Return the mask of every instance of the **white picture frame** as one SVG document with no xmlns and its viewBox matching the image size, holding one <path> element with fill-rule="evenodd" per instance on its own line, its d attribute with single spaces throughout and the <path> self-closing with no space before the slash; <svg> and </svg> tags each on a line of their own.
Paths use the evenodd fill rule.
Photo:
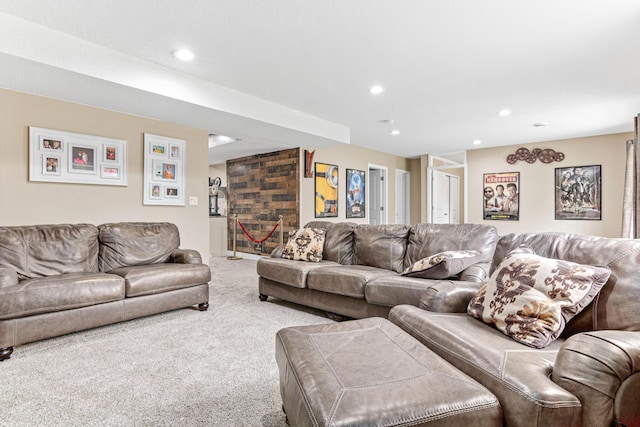
<svg viewBox="0 0 640 427">
<path fill-rule="evenodd" d="M 185 206 L 185 175 L 186 141 L 152 134 L 144 133 L 144 172 L 143 205 L 166 205 Z"/>
<path fill-rule="evenodd" d="M 117 139 L 62 131 L 36 127 L 29 127 L 29 180 L 33 181 L 101 185 L 108 185 L 127 186 L 126 161 L 126 140 Z M 117 175 L 112 171 L 117 170 Z"/>
</svg>

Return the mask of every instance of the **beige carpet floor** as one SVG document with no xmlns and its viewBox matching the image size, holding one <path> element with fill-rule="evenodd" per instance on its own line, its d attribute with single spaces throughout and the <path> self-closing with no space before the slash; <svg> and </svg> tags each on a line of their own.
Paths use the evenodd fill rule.
<svg viewBox="0 0 640 427">
<path fill-rule="evenodd" d="M 286 426 L 281 407 L 275 351 L 275 334 L 280 328 L 296 325 L 331 322 L 322 313 L 277 300 L 258 301 L 256 260 L 229 260 L 222 257 L 210 259 L 213 276 L 210 288 L 210 307 L 207 313 L 188 308 L 46 340 L 17 347 L 9 360 L 0 363 L 0 426 L 273 426 Z"/>
</svg>

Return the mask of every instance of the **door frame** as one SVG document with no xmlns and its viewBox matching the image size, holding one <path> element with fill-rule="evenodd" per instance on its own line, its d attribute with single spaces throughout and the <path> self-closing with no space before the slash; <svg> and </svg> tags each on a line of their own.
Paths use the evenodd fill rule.
<svg viewBox="0 0 640 427">
<path fill-rule="evenodd" d="M 410 195 L 411 189 L 411 180 L 410 182 L 411 175 L 410 171 L 405 170 L 401 169 L 395 169 L 396 173 L 395 194 L 396 205 L 395 207 L 394 218 L 396 217 L 398 210 L 398 183 L 401 181 L 398 179 L 399 175 L 403 175 L 405 179 L 405 187 L 403 192 L 405 201 L 404 205 L 405 217 L 402 223 L 405 224 L 411 224 L 411 193 Z M 396 222 L 397 224 L 397 217 Z"/>
<path fill-rule="evenodd" d="M 426 182 L 427 195 L 426 200 L 427 210 L 427 224 L 432 222 L 432 181 L 432 170 L 437 170 L 446 172 L 447 169 L 463 169 L 463 178 L 462 195 L 459 199 L 464 199 L 464 211 L 461 219 L 459 211 L 458 215 L 461 220 L 460 223 L 467 223 L 467 211 L 468 207 L 467 198 L 467 184 L 468 186 L 467 172 L 466 151 L 437 155 L 429 155 L 426 177 L 427 183 Z M 444 163 L 442 166 L 433 166 L 434 160 Z M 452 160 L 447 157 L 451 157 L 461 159 L 462 163 Z"/>
<path fill-rule="evenodd" d="M 381 188 L 382 193 L 380 198 L 382 202 L 382 205 L 384 208 L 380 217 L 381 221 L 379 222 L 382 224 L 388 224 L 388 216 L 389 212 L 388 201 L 388 168 L 385 166 L 369 163 L 367 171 L 367 179 L 368 185 L 366 186 L 367 202 L 367 208 L 371 213 L 373 208 L 371 205 L 371 198 L 369 194 L 372 184 L 370 177 L 369 171 L 373 169 L 375 170 L 379 170 L 383 179 L 383 184 Z M 368 221 L 369 223 L 370 216 L 369 214 Z M 378 209 L 379 212 L 379 206 Z"/>
</svg>

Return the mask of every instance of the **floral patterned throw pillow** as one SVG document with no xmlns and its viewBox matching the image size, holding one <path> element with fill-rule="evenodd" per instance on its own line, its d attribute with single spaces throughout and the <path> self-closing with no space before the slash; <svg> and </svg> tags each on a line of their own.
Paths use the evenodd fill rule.
<svg viewBox="0 0 640 427">
<path fill-rule="evenodd" d="M 431 279 L 445 279 L 457 275 L 468 267 L 478 262 L 480 258 L 480 252 L 471 250 L 465 250 L 461 251 L 444 251 L 419 260 L 404 270 L 401 274 L 409 277 Z"/>
<path fill-rule="evenodd" d="M 542 348 L 548 345 L 561 334 L 567 322 L 576 315 L 592 301 L 607 281 L 611 273 L 609 269 L 546 258 L 536 255 L 532 249 L 526 246 L 521 246 L 508 254 L 496 268 L 491 277 L 486 280 L 477 295 L 468 304 L 468 314 L 487 323 L 493 323 L 501 331 L 520 343 L 536 348 Z"/>
<path fill-rule="evenodd" d="M 326 229 L 304 228 L 303 229 L 293 230 L 289 232 L 289 238 L 281 257 L 293 260 L 298 260 L 316 262 L 320 262 L 322 258 Z"/>
</svg>

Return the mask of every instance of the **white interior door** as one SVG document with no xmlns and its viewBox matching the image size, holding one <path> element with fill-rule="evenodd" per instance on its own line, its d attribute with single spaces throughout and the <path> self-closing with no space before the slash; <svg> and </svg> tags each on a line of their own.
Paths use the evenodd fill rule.
<svg viewBox="0 0 640 427">
<path fill-rule="evenodd" d="M 410 224 L 410 174 L 408 171 L 400 170 L 396 170 L 396 198 L 395 221 L 396 224 Z"/>
<path fill-rule="evenodd" d="M 369 171 L 369 223 L 374 225 L 385 224 L 387 223 L 386 202 L 386 169 L 373 167 L 369 166 Z"/>
<path fill-rule="evenodd" d="M 437 170 L 432 170 L 432 223 L 437 224 L 459 224 L 459 197 L 460 193 L 458 176 L 448 174 Z"/>
</svg>

